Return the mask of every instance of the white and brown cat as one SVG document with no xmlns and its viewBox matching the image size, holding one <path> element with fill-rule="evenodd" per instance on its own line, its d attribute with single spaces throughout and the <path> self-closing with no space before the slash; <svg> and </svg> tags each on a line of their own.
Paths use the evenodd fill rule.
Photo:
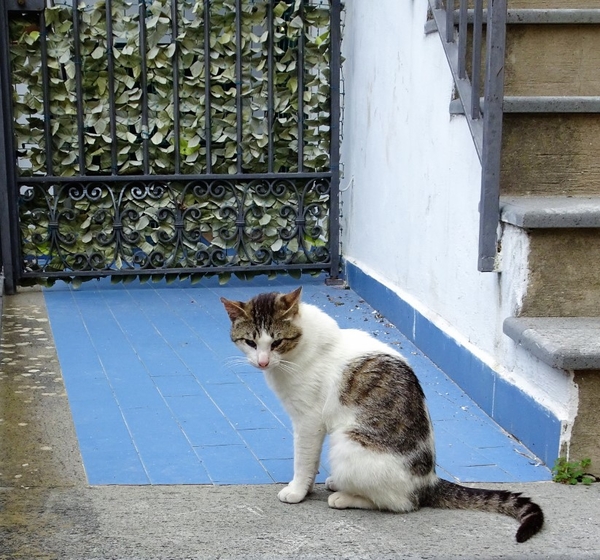
<svg viewBox="0 0 600 560">
<path fill-rule="evenodd" d="M 295 503 L 302 501 L 313 488 L 325 435 L 329 433 L 331 477 L 325 483 L 332 492 L 328 501 L 330 508 L 355 508 L 410 512 L 425 506 L 441 508 L 470 509 L 503 513 L 521 522 L 515 537 L 518 542 L 524 542 L 540 530 L 544 519 L 541 508 L 528 498 L 506 491 L 469 488 L 439 478 L 435 471 L 434 434 L 423 391 L 414 372 L 399 353 L 362 330 L 341 329 L 332 318 L 315 306 L 301 302 L 301 287 L 290 293 L 262 293 L 245 302 L 221 299 L 231 320 L 231 338 L 252 365 L 264 372 L 268 384 L 276 393 L 292 419 L 294 434 L 294 477 L 277 495 L 282 502 Z"/>
</svg>

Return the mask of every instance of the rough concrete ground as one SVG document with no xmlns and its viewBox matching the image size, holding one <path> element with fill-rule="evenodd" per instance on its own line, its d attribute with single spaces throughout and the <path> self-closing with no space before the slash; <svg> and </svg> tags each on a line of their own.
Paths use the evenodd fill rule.
<svg viewBox="0 0 600 560">
<path fill-rule="evenodd" d="M 327 508 L 326 491 L 321 486 L 305 503 L 290 506 L 277 501 L 278 486 L 87 486 L 41 291 L 30 289 L 4 299 L 0 386 L 0 559 L 97 560 L 176 560 L 210 558 L 399 558 L 415 559 L 478 558 L 600 558 L 600 485 L 574 487 L 548 483 L 506 485 L 501 487 L 527 493 L 543 507 L 547 521 L 544 530 L 530 541 L 517 546 L 514 537 L 517 522 L 505 516 L 475 512 L 426 509 L 406 515 L 354 510 L 337 511 Z"/>
</svg>

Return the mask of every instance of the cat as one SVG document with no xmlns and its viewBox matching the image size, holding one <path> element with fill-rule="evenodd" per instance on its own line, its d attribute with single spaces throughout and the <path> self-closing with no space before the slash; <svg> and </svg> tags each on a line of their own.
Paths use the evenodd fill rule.
<svg viewBox="0 0 600 560">
<path fill-rule="evenodd" d="M 528 498 L 508 491 L 469 488 L 439 478 L 435 471 L 435 454 L 433 429 L 423 391 L 416 376 L 401 354 L 364 331 L 340 328 L 335 320 L 314 305 L 301 302 L 301 287 L 289 293 L 262 293 L 245 302 L 221 299 L 231 321 L 231 340 L 246 356 L 250 364 L 263 371 L 268 384 L 282 402 L 292 421 L 294 436 L 294 472 L 292 481 L 277 495 L 282 502 L 299 503 L 313 488 L 325 435 L 329 434 L 331 475 L 325 482 L 330 491 L 328 506 L 338 509 L 354 508 L 409 512 L 426 506 L 441 508 L 470 509 L 502 513 L 513 517 L 520 522 L 516 537 L 517 542 L 524 542 L 541 530 L 544 519 L 542 509 Z"/>
</svg>

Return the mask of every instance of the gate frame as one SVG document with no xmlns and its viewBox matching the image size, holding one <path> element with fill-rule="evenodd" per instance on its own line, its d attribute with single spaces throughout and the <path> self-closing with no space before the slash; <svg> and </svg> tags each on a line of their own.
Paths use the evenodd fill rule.
<svg viewBox="0 0 600 560">
<path fill-rule="evenodd" d="M 16 264 L 20 262 L 20 237 L 18 229 L 17 192 L 17 163 L 13 129 L 12 88 L 9 64 L 0 64 L 0 255 L 1 259 L 0 263 L 3 269 L 5 292 L 10 295 L 15 293 L 20 276 L 21 267 Z M 4 5 L 0 17 L 0 60 L 9 62 L 10 58 L 9 31 L 9 11 L 14 11 L 16 3 L 8 1 Z M 24 2 L 21 11 L 28 11 Z"/>
<path fill-rule="evenodd" d="M 4 270 L 6 294 L 16 293 L 18 284 L 23 278 L 23 261 L 21 253 L 18 204 L 19 189 L 18 170 L 14 132 L 14 118 L 12 106 L 13 85 L 11 80 L 9 30 L 9 12 L 27 13 L 40 15 L 46 6 L 44 0 L 5 0 L 0 11 L 0 61 L 6 61 L 0 69 L 0 125 L 2 129 L 0 136 L 0 265 Z M 340 128 L 341 108 L 340 104 L 341 60 L 341 0 L 329 0 L 330 6 L 330 103 L 329 114 L 330 122 L 329 171 L 323 172 L 274 173 L 259 174 L 265 179 L 315 177 L 329 177 L 329 222 L 328 241 L 329 259 L 322 268 L 318 263 L 290 266 L 280 265 L 269 267 L 245 266 L 199 267 L 192 270 L 199 274 L 213 274 L 225 272 L 285 272 L 291 270 L 327 270 L 331 280 L 335 281 L 340 275 L 339 190 L 340 174 Z M 34 275 L 40 278 L 55 277 L 72 278 L 76 276 L 91 277 L 137 275 L 182 274 L 191 270 L 158 268 L 137 270 L 127 269 L 119 270 L 111 269 Z M 183 179 L 179 173 L 166 175 L 119 175 L 97 176 L 108 183 L 129 180 L 162 180 L 175 181 Z M 237 175 L 223 174 L 185 175 L 186 180 L 196 179 L 251 180 L 254 173 Z M 59 182 L 64 179 L 68 182 L 75 180 L 85 181 L 94 180 L 95 175 L 79 175 L 75 177 L 46 176 Z M 35 182 L 43 182 L 41 175 Z"/>
</svg>

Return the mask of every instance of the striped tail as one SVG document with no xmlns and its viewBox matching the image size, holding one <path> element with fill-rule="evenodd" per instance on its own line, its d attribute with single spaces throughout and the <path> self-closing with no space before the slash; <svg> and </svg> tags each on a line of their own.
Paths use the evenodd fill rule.
<svg viewBox="0 0 600 560">
<path fill-rule="evenodd" d="M 544 520 L 544 516 L 540 507 L 528 498 L 508 491 L 469 488 L 441 479 L 436 482 L 421 498 L 421 506 L 448 509 L 468 509 L 501 513 L 517 519 L 520 523 L 516 536 L 517 542 L 521 543 L 526 541 L 541 530 Z"/>
</svg>

